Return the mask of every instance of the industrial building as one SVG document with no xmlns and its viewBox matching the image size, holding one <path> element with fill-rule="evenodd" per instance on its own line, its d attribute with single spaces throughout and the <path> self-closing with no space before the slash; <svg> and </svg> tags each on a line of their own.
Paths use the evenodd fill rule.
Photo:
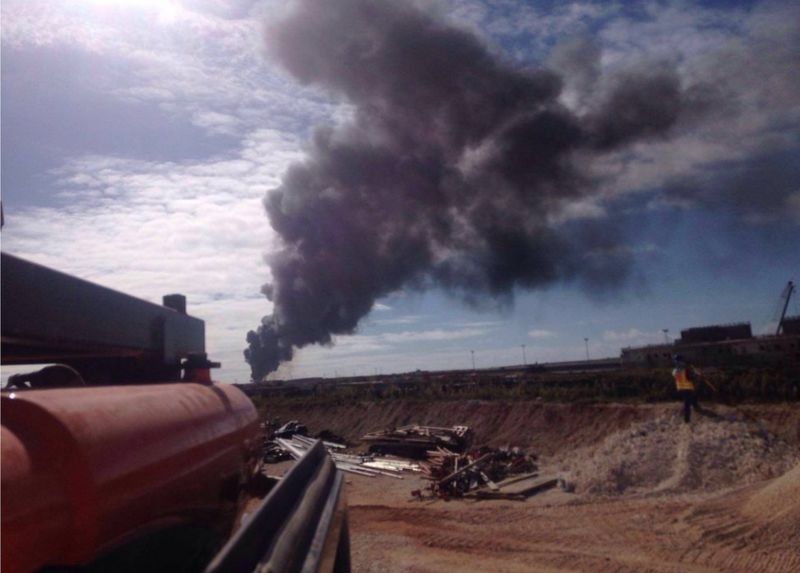
<svg viewBox="0 0 800 573">
<path fill-rule="evenodd" d="M 668 366 L 672 363 L 672 355 L 679 354 L 690 362 L 700 366 L 763 366 L 793 364 L 800 364 L 800 315 L 787 316 L 789 302 L 796 288 L 793 282 L 789 281 L 781 294 L 782 308 L 774 335 L 753 336 L 750 323 L 741 323 L 695 327 L 682 330 L 680 338 L 671 343 L 636 347 L 622 348 L 621 359 L 622 366 L 647 366 L 651 367 Z"/>
<path fill-rule="evenodd" d="M 715 325 L 690 328 L 681 331 L 681 337 L 671 343 L 638 347 L 622 348 L 621 359 L 623 366 L 670 366 L 673 354 L 680 354 L 688 361 L 699 366 L 765 366 L 790 363 L 800 363 L 800 316 L 783 318 L 779 334 L 760 336 L 753 336 L 750 323 L 741 323 L 726 325 Z"/>
</svg>

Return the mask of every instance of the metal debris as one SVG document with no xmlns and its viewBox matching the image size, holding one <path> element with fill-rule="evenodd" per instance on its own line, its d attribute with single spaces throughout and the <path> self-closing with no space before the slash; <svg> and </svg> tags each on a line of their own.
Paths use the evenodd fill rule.
<svg viewBox="0 0 800 573">
<path fill-rule="evenodd" d="M 262 459 L 264 463 L 278 463 L 282 461 L 293 459 L 290 453 L 279 445 L 277 442 L 270 440 L 265 440 L 262 449 Z"/>
<path fill-rule="evenodd" d="M 272 438 L 290 438 L 295 435 L 299 435 L 306 436 L 308 433 L 307 427 L 296 420 L 293 420 L 288 422 L 274 432 Z"/>
<path fill-rule="evenodd" d="M 454 426 L 450 428 L 410 425 L 366 434 L 361 440 L 370 444 L 370 454 L 348 454 L 343 452 L 347 445 L 333 441 L 321 440 L 337 468 L 343 471 L 370 477 L 385 476 L 401 479 L 404 472 L 420 472 L 431 484 L 423 490 L 415 490 L 412 495 L 421 498 L 443 498 L 503 499 L 520 500 L 558 484 L 558 478 L 538 476 L 535 456 L 527 454 L 518 448 L 495 449 L 486 447 L 468 450 L 474 435 L 468 426 Z M 296 432 L 281 437 L 278 431 L 270 443 L 264 456 L 276 459 L 301 458 L 318 440 Z M 426 458 L 425 461 L 391 458 L 381 455 L 389 452 L 403 454 L 410 457 Z M 305 428 L 295 420 L 280 429 Z M 329 433 L 325 437 L 339 438 Z"/>
<path fill-rule="evenodd" d="M 438 448 L 444 448 L 456 452 L 462 452 L 470 448 L 473 438 L 473 431 L 467 426 L 440 427 L 409 425 L 366 434 L 362 437 L 362 441 L 368 443 L 371 452 L 380 453 L 391 453 L 411 457 L 424 458 L 427 451 Z"/>
<path fill-rule="evenodd" d="M 307 427 L 298 421 L 293 420 L 281 425 L 280 421 L 276 418 L 261 425 L 266 435 L 262 447 L 262 460 L 266 463 L 277 463 L 287 460 L 294 459 L 289 449 L 279 443 L 278 439 L 290 439 L 296 436 L 304 437 L 308 435 Z M 328 450 L 336 449 L 341 450 L 346 449 L 347 445 L 344 439 L 327 430 L 323 430 L 317 436 Z"/>
<path fill-rule="evenodd" d="M 441 448 L 428 452 L 428 462 L 423 464 L 423 474 L 430 482 L 428 497 L 437 497 L 445 499 L 462 497 L 473 492 L 487 488 L 501 497 L 500 493 L 505 485 L 510 485 L 509 476 L 523 475 L 527 478 L 535 477 L 537 468 L 535 456 L 527 455 L 517 448 L 505 449 L 492 449 L 484 447 L 462 454 Z M 412 493 L 420 497 L 427 497 L 419 490 Z M 516 487 L 512 494 L 521 495 Z"/>
<path fill-rule="evenodd" d="M 406 471 L 421 471 L 421 467 L 418 463 L 408 460 L 380 458 L 372 454 L 364 455 L 345 454 L 337 451 L 344 447 L 340 444 L 324 442 L 329 454 L 337 468 L 343 471 L 371 477 L 386 476 L 402 479 L 402 473 Z M 316 440 L 304 436 L 294 435 L 291 439 L 278 438 L 274 441 L 295 459 L 301 458 L 307 450 L 312 447 Z"/>
</svg>

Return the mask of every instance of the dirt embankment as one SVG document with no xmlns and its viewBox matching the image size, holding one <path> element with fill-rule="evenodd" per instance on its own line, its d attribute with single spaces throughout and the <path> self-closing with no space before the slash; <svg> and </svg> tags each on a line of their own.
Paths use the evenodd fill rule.
<svg viewBox="0 0 800 573">
<path fill-rule="evenodd" d="M 265 418 L 278 418 L 283 422 L 296 418 L 307 425 L 313 434 L 327 428 L 354 443 L 367 432 L 408 424 L 448 426 L 459 424 L 469 425 L 476 432 L 476 443 L 494 446 L 514 445 L 527 448 L 540 455 L 549 456 L 600 443 L 609 436 L 635 425 L 663 417 L 677 419 L 681 407 L 677 404 L 639 404 L 613 403 L 609 404 L 551 403 L 536 401 L 442 401 L 388 400 L 337 405 L 298 401 L 269 404 L 262 410 Z M 716 405 L 709 407 L 727 416 L 734 412 L 736 417 L 777 437 L 793 446 L 800 445 L 800 407 L 793 405 L 748 405 L 733 409 Z"/>
<path fill-rule="evenodd" d="M 611 434 L 598 444 L 565 452 L 557 465 L 561 470 L 570 472 L 579 492 L 602 495 L 615 495 L 637 493 L 649 494 L 665 492 L 680 493 L 702 491 L 713 491 L 750 484 L 782 475 L 798 462 L 798 448 L 735 411 L 723 411 L 709 416 L 698 416 L 688 425 L 674 415 L 664 414 Z"/>
<path fill-rule="evenodd" d="M 800 571 L 800 464 L 800 409 L 795 405 L 752 405 L 732 408 L 711 404 L 714 415 L 694 418 L 690 425 L 683 424 L 679 404 L 559 404 L 528 401 L 513 402 L 393 400 L 334 406 L 299 402 L 270 405 L 264 412 L 265 416 L 301 420 L 315 433 L 326 428 L 355 442 L 364 433 L 389 426 L 413 423 L 436 425 L 469 424 L 476 432 L 478 443 L 519 445 L 541 454 L 543 471 L 567 471 L 578 488 L 574 494 L 554 489 L 524 501 L 415 503 L 409 492 L 427 485 L 418 475 L 400 480 L 347 476 L 354 572 L 465 571 L 473 572 L 588 571 L 623 573 L 688 571 L 766 573 Z"/>
</svg>

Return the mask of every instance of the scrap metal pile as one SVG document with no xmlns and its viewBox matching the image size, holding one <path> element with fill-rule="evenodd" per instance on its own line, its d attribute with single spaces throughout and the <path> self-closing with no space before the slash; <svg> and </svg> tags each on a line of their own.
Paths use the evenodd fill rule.
<svg viewBox="0 0 800 573">
<path fill-rule="evenodd" d="M 296 420 L 292 420 L 275 430 L 273 434 L 273 438 L 289 438 L 297 434 L 305 436 L 309 433 L 305 425 Z"/>
<path fill-rule="evenodd" d="M 302 436 L 308 436 L 307 427 L 295 419 L 281 425 L 277 418 L 262 424 L 265 434 L 262 446 L 262 457 L 264 463 L 278 463 L 282 461 L 294 459 L 290 451 L 283 447 L 276 440 L 280 438 L 285 439 L 290 439 L 297 435 Z M 347 443 L 345 439 L 328 430 L 323 430 L 317 434 L 316 438 L 323 441 L 328 449 L 343 449 L 347 447 Z"/>
<path fill-rule="evenodd" d="M 531 493 L 518 487 L 502 489 L 506 486 L 532 480 L 540 481 L 537 471 L 536 457 L 522 452 L 519 448 L 495 449 L 484 447 L 462 454 L 441 448 L 428 452 L 428 461 L 422 465 L 423 476 L 430 481 L 428 496 L 446 499 L 469 496 L 484 498 L 492 497 L 512 499 L 522 499 Z M 420 489 L 412 493 L 418 497 L 426 497 Z M 494 495 L 486 495 L 493 491 Z"/>
<path fill-rule="evenodd" d="M 474 435 L 471 429 L 466 426 L 454 426 L 449 428 L 414 425 L 409 425 L 366 434 L 361 440 L 368 444 L 371 452 L 404 455 L 411 457 L 424 458 L 428 451 L 443 448 L 453 452 L 464 452 L 471 446 Z"/>
<path fill-rule="evenodd" d="M 415 497 L 448 499 L 462 498 L 522 500 L 533 494 L 556 485 L 557 478 L 539 476 L 535 456 L 527 454 L 518 448 L 495 449 L 486 447 L 470 449 L 474 434 L 468 426 L 454 426 L 450 428 L 410 425 L 367 434 L 361 440 L 370 445 L 370 454 L 345 454 L 346 444 L 324 440 L 333 434 L 323 432 L 318 435 L 339 470 L 370 477 L 385 476 L 401 479 L 404 471 L 421 472 L 429 482 L 429 487 L 411 492 Z M 264 462 L 300 459 L 317 441 L 305 435 L 305 427 L 295 420 L 274 431 L 265 443 Z M 418 461 L 386 457 L 387 453 L 426 460 Z"/>
<path fill-rule="evenodd" d="M 308 432 L 306 426 L 296 420 L 292 420 L 283 425 L 276 419 L 265 422 L 262 426 L 265 431 L 265 436 L 262 447 L 262 458 L 265 463 L 278 463 L 282 461 L 293 459 L 291 453 L 275 441 L 279 438 L 290 438 L 295 435 L 307 436 Z"/>
<path fill-rule="evenodd" d="M 340 470 L 370 477 L 376 477 L 382 475 L 402 479 L 402 471 L 421 471 L 421 466 L 413 461 L 378 458 L 373 454 L 363 455 L 355 455 L 342 453 L 343 445 L 327 442 L 323 442 L 336 466 Z M 300 459 L 314 444 L 317 440 L 299 435 L 295 435 L 290 438 L 276 438 L 275 442 L 294 459 Z"/>
</svg>

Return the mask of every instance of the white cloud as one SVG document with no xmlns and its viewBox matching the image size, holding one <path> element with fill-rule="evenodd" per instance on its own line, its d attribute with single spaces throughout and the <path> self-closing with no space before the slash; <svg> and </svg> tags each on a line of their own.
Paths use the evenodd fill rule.
<svg viewBox="0 0 800 573">
<path fill-rule="evenodd" d="M 193 114 L 192 123 L 207 130 L 209 132 L 215 134 L 224 134 L 229 135 L 236 134 L 241 128 L 243 122 L 238 118 L 232 115 L 213 111 L 198 111 Z"/>
<path fill-rule="evenodd" d="M 558 225 L 570 221 L 584 219 L 600 219 L 606 216 L 606 210 L 600 203 L 600 198 L 586 198 L 576 201 L 569 201 L 565 203 L 559 211 L 553 213 L 549 218 L 549 222 L 554 225 Z"/>
<path fill-rule="evenodd" d="M 367 319 L 369 323 L 382 326 L 399 325 L 405 325 L 414 324 L 420 321 L 422 317 L 418 315 L 407 315 L 395 318 L 387 319 L 377 319 L 371 320 Z"/>
<path fill-rule="evenodd" d="M 475 328 L 448 329 L 450 330 L 440 329 L 395 332 L 365 335 L 361 334 L 339 336 L 335 337 L 335 348 L 337 352 L 347 351 L 364 352 L 389 348 L 396 345 L 424 342 L 444 342 L 476 337 L 486 334 L 486 330 Z"/>
<path fill-rule="evenodd" d="M 397 333 L 388 333 L 377 336 L 389 343 L 429 342 L 458 340 L 480 336 L 486 333 L 486 329 L 474 328 L 462 328 L 460 329 L 437 329 L 421 331 L 408 331 Z"/>
<path fill-rule="evenodd" d="M 545 339 L 558 337 L 556 332 L 548 330 L 544 329 L 536 329 L 528 331 L 528 337 L 536 339 Z"/>
<path fill-rule="evenodd" d="M 452 323 L 450 326 L 456 328 L 476 329 L 487 330 L 498 328 L 506 324 L 506 322 L 501 320 L 485 320 L 483 321 L 461 321 Z"/>
<path fill-rule="evenodd" d="M 549 11 L 530 3 L 520 2 L 483 2 L 479 0 L 449 0 L 448 4 L 447 17 L 453 22 L 474 31 L 480 35 L 499 42 L 511 40 L 523 45 L 514 51 L 514 55 L 520 59 L 529 61 L 536 58 L 536 54 L 559 39 L 584 32 L 589 27 L 617 13 L 621 6 L 616 3 L 579 2 L 555 3 Z"/>
<path fill-rule="evenodd" d="M 79 3 L 55 3 L 41 0 L 9 1 L 2 3 L 3 44 L 20 50 L 29 47 L 71 48 L 102 57 L 107 64 L 106 73 L 115 73 L 114 81 L 101 82 L 95 89 L 106 90 L 108 95 L 130 102 L 154 103 L 170 115 L 184 117 L 211 135 L 243 135 L 258 124 L 291 131 L 303 130 L 338 113 L 338 104 L 309 89 L 298 86 L 265 60 L 262 16 L 258 11 L 246 12 L 237 17 L 228 17 L 213 6 L 192 6 L 175 2 L 132 3 L 114 6 Z"/>
<path fill-rule="evenodd" d="M 272 376 L 276 378 L 314 376 L 354 375 L 372 374 L 379 368 L 383 373 L 411 371 L 418 369 L 466 368 L 470 357 L 469 351 L 463 347 L 456 349 L 449 343 L 478 338 L 488 333 L 487 329 L 454 327 L 450 329 L 435 329 L 386 333 L 344 335 L 335 337 L 334 344 L 326 347 L 312 346 L 298 350 L 292 362 L 284 365 Z M 477 351 L 475 356 L 482 356 Z"/>
<path fill-rule="evenodd" d="M 619 331 L 613 330 L 607 330 L 603 332 L 602 339 L 606 342 L 628 346 L 632 346 L 663 343 L 664 341 L 664 335 L 663 331 L 642 331 L 633 327 L 626 330 Z"/>
</svg>

